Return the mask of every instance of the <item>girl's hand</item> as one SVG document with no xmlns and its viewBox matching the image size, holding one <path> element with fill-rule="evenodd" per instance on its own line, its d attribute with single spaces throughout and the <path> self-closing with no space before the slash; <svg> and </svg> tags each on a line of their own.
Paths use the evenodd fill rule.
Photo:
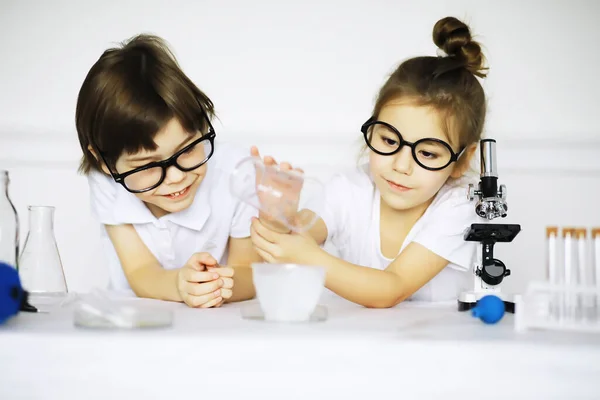
<svg viewBox="0 0 600 400">
<path fill-rule="evenodd" d="M 295 221 L 298 210 L 299 200 L 303 182 L 302 174 L 304 170 L 297 168 L 292 168 L 291 164 L 284 162 L 278 166 L 276 160 L 270 156 L 264 156 L 263 161 L 265 169 L 256 168 L 256 189 L 261 207 L 259 214 L 261 221 L 270 228 L 278 232 L 290 232 L 289 226 Z M 251 147 L 251 156 L 260 158 L 260 154 L 256 146 Z M 283 219 L 287 221 L 287 227 L 284 222 L 278 219 Z M 291 171 L 296 172 L 290 174 Z"/>
<path fill-rule="evenodd" d="M 257 218 L 253 218 L 251 226 L 251 240 L 257 252 L 266 262 L 273 263 L 292 263 L 310 265 L 314 265 L 318 257 L 323 251 L 314 239 L 307 233 L 293 233 L 289 234 L 277 232 L 272 229 Z"/>
<path fill-rule="evenodd" d="M 195 253 L 179 271 L 177 279 L 177 288 L 181 298 L 185 304 L 191 307 L 208 308 L 218 306 L 227 298 L 231 297 L 233 282 L 233 269 L 229 268 L 219 268 L 216 260 L 208 253 Z"/>
</svg>

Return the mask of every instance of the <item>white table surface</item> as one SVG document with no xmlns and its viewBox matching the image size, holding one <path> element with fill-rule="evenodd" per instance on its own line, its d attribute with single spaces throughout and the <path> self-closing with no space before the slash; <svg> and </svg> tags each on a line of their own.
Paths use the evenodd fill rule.
<svg viewBox="0 0 600 400">
<path fill-rule="evenodd" d="M 339 298 L 325 295 L 323 303 L 329 309 L 327 322 L 282 324 L 241 319 L 240 308 L 250 303 L 229 304 L 219 309 L 191 309 L 179 304 L 137 299 L 130 301 L 174 309 L 174 326 L 163 329 L 126 331 L 81 329 L 73 325 L 73 303 L 45 313 L 32 314 L 22 313 L 0 327 L 0 399 L 55 399 L 164 398 L 223 399 L 356 398 L 425 399 L 430 398 L 453 399 L 600 399 L 600 339 L 598 335 L 541 331 L 517 333 L 513 330 L 513 315 L 507 314 L 497 325 L 487 325 L 465 313 L 457 312 L 455 304 L 435 305 L 408 302 L 391 309 L 380 310 L 363 308 Z"/>
</svg>

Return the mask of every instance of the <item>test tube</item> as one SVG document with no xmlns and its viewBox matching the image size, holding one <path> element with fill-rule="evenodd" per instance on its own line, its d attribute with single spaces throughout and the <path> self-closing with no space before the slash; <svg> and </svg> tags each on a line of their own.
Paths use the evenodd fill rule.
<svg viewBox="0 0 600 400">
<path fill-rule="evenodd" d="M 546 227 L 546 237 L 547 255 L 546 278 L 549 283 L 555 284 L 559 284 L 558 267 L 558 255 L 557 251 L 558 243 L 558 227 L 554 226 Z"/>
<path fill-rule="evenodd" d="M 559 262 L 558 247 L 558 235 L 559 229 L 555 226 L 548 226 L 546 229 L 546 278 L 547 282 L 553 285 L 559 285 L 560 281 L 559 270 L 558 266 Z M 558 319 L 560 316 L 561 296 L 550 293 L 548 300 L 549 301 L 547 311 L 552 318 Z"/>
<path fill-rule="evenodd" d="M 593 254 L 592 256 L 594 268 L 593 271 L 594 272 L 592 280 L 592 285 L 596 288 L 600 288 L 600 228 L 592 228 L 592 239 L 593 245 L 592 243 Z"/>
<path fill-rule="evenodd" d="M 576 233 L 577 255 L 576 259 L 577 263 L 578 280 L 577 281 L 580 287 L 584 287 L 591 286 L 591 264 L 588 259 L 587 233 L 587 229 L 583 228 L 579 228 L 574 232 Z M 595 300 L 593 295 L 589 294 L 584 294 L 582 293 L 577 300 L 579 306 L 581 306 L 580 315 L 587 319 L 593 318 Z"/>
<path fill-rule="evenodd" d="M 564 262 L 563 266 L 564 270 L 563 276 L 564 276 L 563 286 L 567 291 L 564 298 L 564 306 L 562 315 L 567 319 L 571 319 L 575 317 L 576 311 L 577 298 L 568 290 L 572 290 L 572 286 L 577 285 L 576 276 L 576 257 L 577 253 L 575 249 L 575 228 L 563 228 L 564 258 Z"/>
<path fill-rule="evenodd" d="M 586 244 L 587 236 L 587 230 L 584 228 L 576 228 L 575 232 L 576 250 L 577 254 L 575 258 L 577 265 L 575 273 L 575 283 L 584 286 L 587 284 L 588 278 L 587 279 L 588 271 L 587 256 L 586 252 L 587 248 Z"/>
<path fill-rule="evenodd" d="M 593 254 L 592 256 L 594 268 L 593 267 L 594 276 L 592 282 L 592 284 L 595 288 L 597 294 L 600 290 L 600 228 L 592 228 L 592 244 Z M 596 322 L 600 321 L 600 296 L 596 294 L 596 309 L 594 314 Z"/>
<path fill-rule="evenodd" d="M 564 258 L 563 263 L 563 283 L 568 286 L 576 284 L 576 271 L 574 267 L 574 263 L 576 255 L 575 246 L 575 228 L 563 228 L 563 238 L 564 250 L 563 254 Z"/>
</svg>

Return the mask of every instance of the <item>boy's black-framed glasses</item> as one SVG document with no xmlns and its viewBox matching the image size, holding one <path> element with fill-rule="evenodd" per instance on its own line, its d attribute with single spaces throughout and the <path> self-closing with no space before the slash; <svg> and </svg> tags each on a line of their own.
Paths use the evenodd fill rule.
<svg viewBox="0 0 600 400">
<path fill-rule="evenodd" d="M 413 142 L 406 141 L 395 127 L 385 122 L 376 120 L 373 116 L 363 124 L 361 128 L 366 144 L 371 150 L 380 155 L 388 156 L 398 153 L 401 149 L 405 145 L 410 147 L 412 156 L 416 163 L 421 167 L 427 170 L 434 171 L 438 171 L 444 169 L 457 160 L 464 151 L 464 147 L 456 154 L 450 145 L 444 141 L 436 138 L 423 138 Z"/>
<path fill-rule="evenodd" d="M 183 172 L 188 172 L 198 168 L 204 164 L 210 159 L 214 152 L 214 141 L 216 134 L 208 117 L 203 113 L 208 123 L 209 128 L 208 132 L 184 147 L 167 159 L 150 163 L 123 173 L 119 173 L 113 170 L 110 165 L 106 160 L 101 150 L 95 146 L 102 160 L 106 165 L 113 179 L 131 193 L 141 193 L 149 191 L 161 185 L 165 179 L 168 168 L 174 166 Z"/>
</svg>

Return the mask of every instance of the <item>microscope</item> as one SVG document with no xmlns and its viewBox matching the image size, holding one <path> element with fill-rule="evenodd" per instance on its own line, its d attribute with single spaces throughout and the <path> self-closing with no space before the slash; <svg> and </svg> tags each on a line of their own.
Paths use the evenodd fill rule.
<svg viewBox="0 0 600 400">
<path fill-rule="evenodd" d="M 507 312 L 514 313 L 514 302 L 508 300 L 507 296 L 501 292 L 500 286 L 504 279 L 510 275 L 510 271 L 502 261 L 494 257 L 494 245 L 499 242 L 511 242 L 521 230 L 520 224 L 475 223 L 465 230 L 464 240 L 477 242 L 479 243 L 475 262 L 472 270 L 473 276 L 473 289 L 460 293 L 458 300 L 458 311 L 466 311 L 472 309 L 483 296 L 492 294 L 503 300 Z M 472 184 L 469 185 L 467 196 L 470 201 L 477 199 L 475 211 L 478 216 L 491 221 L 499 217 L 503 218 L 507 216 L 508 207 L 506 202 L 507 192 L 505 185 L 498 186 L 498 177 L 496 161 L 496 141 L 492 139 L 481 139 L 480 144 L 480 181 L 477 188 Z"/>
</svg>

